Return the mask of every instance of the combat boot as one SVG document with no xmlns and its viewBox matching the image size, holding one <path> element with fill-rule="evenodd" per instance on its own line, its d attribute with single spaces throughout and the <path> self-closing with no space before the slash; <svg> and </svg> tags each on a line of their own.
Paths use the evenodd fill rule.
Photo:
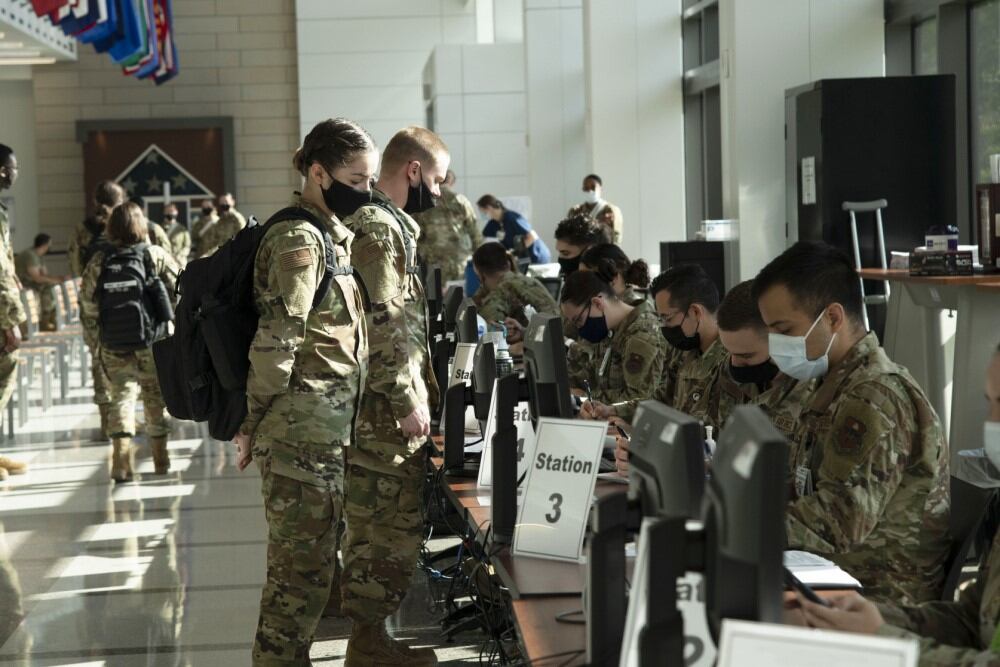
<svg viewBox="0 0 1000 667">
<path fill-rule="evenodd" d="M 0 468 L 5 469 L 9 474 L 14 475 L 23 474 L 27 472 L 28 466 L 26 463 L 13 460 L 7 457 L 0 456 Z"/>
<path fill-rule="evenodd" d="M 439 664 L 433 648 L 412 649 L 403 642 L 389 637 L 383 621 L 372 624 L 354 624 L 347 648 L 344 667 L 392 667 L 397 665 L 411 667 L 433 667 Z"/>
<path fill-rule="evenodd" d="M 132 462 L 131 439 L 127 437 L 117 437 L 112 439 L 112 462 L 111 477 L 114 482 L 119 483 L 132 481 L 133 477 Z"/>
<path fill-rule="evenodd" d="M 155 471 L 155 474 L 160 475 L 166 474 L 169 470 L 170 466 L 170 461 L 167 446 L 167 436 L 152 436 L 150 440 Z"/>
</svg>

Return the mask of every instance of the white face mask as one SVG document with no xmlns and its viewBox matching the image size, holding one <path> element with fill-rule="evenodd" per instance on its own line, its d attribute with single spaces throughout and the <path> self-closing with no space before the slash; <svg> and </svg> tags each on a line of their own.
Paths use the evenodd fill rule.
<svg viewBox="0 0 1000 667">
<path fill-rule="evenodd" d="M 823 316 L 822 312 L 804 336 L 799 337 L 773 333 L 769 333 L 769 346 L 770 356 L 781 372 L 800 381 L 806 381 L 824 376 L 829 368 L 829 360 L 828 355 L 837 334 L 834 334 L 824 354 L 817 358 L 810 360 L 807 354 L 806 340 Z"/>
<path fill-rule="evenodd" d="M 597 204 L 600 200 L 600 198 L 595 190 L 587 190 L 583 192 L 584 202 L 588 204 Z"/>
<path fill-rule="evenodd" d="M 984 447 L 987 458 L 991 461 L 996 468 L 1000 471 L 1000 422 L 986 422 L 984 425 Z"/>
</svg>

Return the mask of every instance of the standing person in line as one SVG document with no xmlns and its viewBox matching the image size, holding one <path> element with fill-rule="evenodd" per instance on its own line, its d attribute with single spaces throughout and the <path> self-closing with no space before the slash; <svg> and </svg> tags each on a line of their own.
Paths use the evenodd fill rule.
<svg viewBox="0 0 1000 667">
<path fill-rule="evenodd" d="M 169 252 L 148 242 L 148 222 L 137 203 L 127 202 L 113 209 L 107 228 L 108 239 L 114 248 L 96 251 L 83 271 L 81 290 L 81 318 L 85 320 L 85 327 L 97 328 L 100 336 L 99 359 L 109 383 L 108 432 L 113 441 L 111 476 L 116 483 L 131 481 L 133 477 L 133 439 L 136 434 L 135 406 L 137 395 L 141 394 L 148 435 L 156 474 L 163 475 L 169 470 L 167 443 L 170 427 L 158 381 L 151 346 L 156 339 L 165 335 L 169 316 L 157 310 L 147 284 L 154 281 L 162 283 L 162 297 L 169 303 L 169 294 L 173 293 L 179 268 Z"/>
<path fill-rule="evenodd" d="M 143 197 L 139 195 L 130 195 L 129 200 L 139 207 L 147 221 L 147 232 L 148 242 L 164 249 L 168 252 L 172 252 L 172 246 L 162 223 L 155 222 L 146 215 L 146 205 Z"/>
<path fill-rule="evenodd" d="M 430 361 L 426 296 L 417 274 L 416 255 L 419 227 L 411 216 L 433 207 L 450 162 L 449 150 L 437 135 L 422 127 L 409 127 L 397 132 L 387 145 L 371 205 L 364 205 L 346 221 L 356 236 L 351 259 L 367 290 L 370 345 L 370 371 L 361 401 L 356 428 L 356 443 L 347 450 L 346 503 L 347 530 L 344 543 L 344 585 L 342 589 L 342 610 L 354 623 L 344 662 L 347 667 L 425 666 L 438 664 L 432 648 L 414 649 L 387 635 L 386 618 L 397 611 L 408 588 L 423 537 L 422 497 L 428 454 L 425 446 L 430 428 L 430 407 L 438 402 L 438 391 Z"/>
<path fill-rule="evenodd" d="M 217 223 L 219 218 L 216 212 L 213 200 L 209 199 L 205 199 L 200 202 L 200 214 L 198 218 L 194 220 L 191 226 L 191 248 L 190 257 L 197 258 L 202 256 L 203 239 L 209 229 Z"/>
<path fill-rule="evenodd" d="M 489 220 L 482 231 L 485 238 L 496 238 L 519 258 L 528 258 L 531 264 L 546 264 L 551 262 L 551 254 L 546 245 L 523 216 L 515 211 L 506 208 L 502 202 L 493 195 L 488 194 L 481 196 L 477 203 L 480 210 Z"/>
<path fill-rule="evenodd" d="M 291 204 L 303 210 L 303 218 L 275 223 L 262 239 L 254 263 L 253 291 L 260 322 L 249 352 L 250 369 L 247 381 L 247 415 L 237 437 L 239 469 L 255 460 L 260 472 L 268 532 L 267 571 L 252 657 L 252 665 L 310 665 L 310 649 L 318 622 L 332 595 L 337 554 L 337 535 L 344 499 L 344 454 L 353 449 L 353 432 L 365 369 L 367 339 L 362 296 L 349 261 L 353 234 L 340 222 L 371 197 L 370 184 L 378 165 L 378 151 L 369 134 L 355 122 L 341 118 L 322 121 L 311 130 L 291 162 L 304 179 L 303 193 L 293 196 Z M 336 265 L 327 267 L 326 243 L 332 244 Z M 307 215 L 321 222 L 329 241 L 322 237 Z M 334 274 L 323 295 L 324 274 Z"/>
<path fill-rule="evenodd" d="M 217 208 L 219 215 L 218 221 L 204 232 L 201 238 L 200 245 L 201 256 L 211 255 L 222 245 L 232 238 L 246 226 L 246 218 L 235 208 L 235 199 L 231 193 L 225 193 L 218 198 Z"/>
<path fill-rule="evenodd" d="M 21 343 L 20 324 L 27 319 L 20 299 L 18 282 L 16 277 L 11 242 L 7 207 L 0 203 L 0 333 L 2 333 L 0 352 L 0 412 L 4 409 L 12 396 L 16 381 L 18 365 L 18 349 Z M 18 173 L 18 163 L 13 151 L 8 145 L 0 144 L 0 191 L 11 189 L 16 180 Z M 27 469 L 27 464 L 0 455 L 0 480 L 6 479 L 11 474 L 23 474 Z"/>
<path fill-rule="evenodd" d="M 69 247 L 69 259 L 71 270 L 75 276 L 80 276 L 94 254 L 100 250 L 108 250 L 111 246 L 106 233 L 107 223 L 113 209 L 125 201 L 125 190 L 114 181 L 103 181 L 97 185 L 94 195 L 94 212 L 78 225 Z M 81 318 L 84 341 L 90 353 L 92 379 L 94 388 L 94 401 L 100 411 L 100 437 L 105 440 L 108 436 L 107 425 L 110 400 L 108 381 L 100 361 L 99 334 L 95 322 L 89 323 Z"/>
<path fill-rule="evenodd" d="M 40 233 L 34 239 L 33 246 L 22 251 L 15 257 L 15 264 L 17 276 L 23 286 L 35 292 L 39 305 L 39 328 L 43 331 L 56 331 L 57 320 L 56 287 L 68 278 L 67 276 L 49 276 L 43 262 L 43 258 L 49 251 L 51 243 L 51 238 L 48 234 Z"/>
<path fill-rule="evenodd" d="M 599 175 L 591 174 L 584 178 L 582 186 L 584 201 L 569 210 L 567 217 L 572 217 L 578 215 L 584 215 L 607 227 L 614 243 L 620 245 L 622 237 L 623 218 L 620 209 L 615 205 L 603 199 L 603 182 Z"/>
<path fill-rule="evenodd" d="M 464 195 L 454 191 L 456 178 L 454 171 L 448 170 L 446 179 L 441 188 L 441 196 L 434 208 L 413 217 L 421 226 L 421 235 L 418 253 L 425 266 L 441 266 L 443 282 L 463 280 L 466 266 L 474 251 L 482 244 L 482 237 L 477 216 L 471 203 Z"/>
<path fill-rule="evenodd" d="M 185 226 L 178 221 L 178 209 L 175 204 L 169 203 L 164 206 L 162 225 L 169 240 L 171 253 L 178 264 L 182 268 L 186 266 L 191 249 L 191 236 Z"/>
</svg>

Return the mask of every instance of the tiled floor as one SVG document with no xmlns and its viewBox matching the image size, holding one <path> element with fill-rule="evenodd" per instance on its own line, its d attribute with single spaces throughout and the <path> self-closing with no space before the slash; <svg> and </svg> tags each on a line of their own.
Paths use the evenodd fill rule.
<svg viewBox="0 0 1000 667">
<path fill-rule="evenodd" d="M 99 426 L 95 408 L 89 402 L 90 389 L 75 389 L 68 400 L 44 412 L 38 404 L 32 406 L 31 419 L 12 441 L 0 442 L 2 453 L 30 462 L 30 473 L 0 483 L 0 664 L 86 666 L 179 665 L 248 666 L 265 564 L 265 528 L 257 475 L 252 467 L 242 474 L 234 466 L 232 446 L 209 439 L 198 424 L 176 423 L 171 441 L 172 472 L 166 477 L 145 476 L 139 483 L 112 487 L 108 473 L 109 444 L 92 442 Z M 419 572 L 401 611 L 389 621 L 391 633 L 423 645 L 439 646 L 437 614 L 426 577 Z M 316 665 L 342 665 L 350 623 L 337 618 L 322 621 L 312 655 Z M 437 650 L 443 665 L 479 665 L 478 635 Z M 140 436 L 138 473 L 153 471 L 148 449 Z M 25 618 L 17 625 L 18 608 Z"/>
</svg>

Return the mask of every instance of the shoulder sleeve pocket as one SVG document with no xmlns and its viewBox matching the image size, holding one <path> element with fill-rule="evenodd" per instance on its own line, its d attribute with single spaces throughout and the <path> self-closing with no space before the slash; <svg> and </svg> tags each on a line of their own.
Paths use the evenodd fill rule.
<svg viewBox="0 0 1000 667">
<path fill-rule="evenodd" d="M 394 254 L 392 246 L 384 241 L 367 238 L 354 244 L 352 251 L 352 262 L 363 284 L 369 300 L 373 304 L 382 304 L 398 297 L 401 292 L 400 286 L 401 282 L 396 266 Z"/>
</svg>

